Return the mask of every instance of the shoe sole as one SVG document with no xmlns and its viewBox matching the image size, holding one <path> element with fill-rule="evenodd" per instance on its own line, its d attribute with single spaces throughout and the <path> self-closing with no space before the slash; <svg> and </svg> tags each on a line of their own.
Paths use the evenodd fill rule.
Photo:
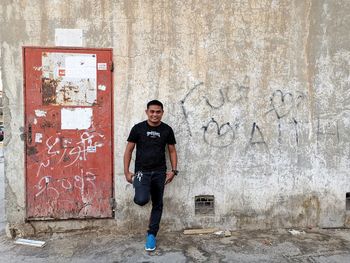
<svg viewBox="0 0 350 263">
<path fill-rule="evenodd" d="M 155 250 L 156 248 L 157 247 L 153 248 L 146 248 L 145 246 L 145 250 L 151 252 Z"/>
</svg>

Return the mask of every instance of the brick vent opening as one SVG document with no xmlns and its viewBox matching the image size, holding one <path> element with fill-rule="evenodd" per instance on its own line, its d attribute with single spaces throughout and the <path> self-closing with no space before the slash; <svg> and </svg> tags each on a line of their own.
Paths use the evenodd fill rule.
<svg viewBox="0 0 350 263">
<path fill-rule="evenodd" d="M 214 208 L 214 196 L 212 195 L 202 195 L 198 196 L 195 196 L 195 215 L 213 215 L 215 211 Z"/>
<path fill-rule="evenodd" d="M 349 211 L 350 211 L 350 192 L 347 192 L 346 195 L 346 210 Z"/>
</svg>

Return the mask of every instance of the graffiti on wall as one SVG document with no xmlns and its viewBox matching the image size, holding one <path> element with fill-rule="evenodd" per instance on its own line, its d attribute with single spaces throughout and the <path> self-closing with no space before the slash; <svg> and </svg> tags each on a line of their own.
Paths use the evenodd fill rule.
<svg viewBox="0 0 350 263">
<path fill-rule="evenodd" d="M 307 96 L 303 93 L 299 91 L 292 93 L 277 89 L 272 92 L 269 98 L 269 104 L 265 111 L 265 116 L 269 115 L 272 122 L 268 127 L 262 127 L 261 123 L 257 120 L 250 123 L 244 123 L 248 113 L 245 112 L 249 106 L 248 98 L 249 90 L 249 77 L 246 76 L 242 82 L 233 85 L 220 88 L 215 91 L 217 95 L 214 102 L 210 99 L 204 83 L 200 82 L 191 88 L 180 102 L 184 118 L 189 136 L 192 137 L 194 132 L 198 132 L 198 128 L 202 129 L 203 142 L 213 147 L 220 148 L 224 148 L 231 145 L 235 142 L 238 133 L 245 133 L 246 143 L 247 147 L 260 145 L 263 151 L 269 152 L 268 143 L 264 135 L 264 130 L 275 129 L 277 132 L 277 142 L 281 144 L 283 136 L 294 142 L 290 145 L 298 145 L 300 141 L 300 137 L 299 133 L 302 128 L 300 117 L 303 109 L 301 108 L 306 101 Z M 244 125 L 249 128 L 242 129 Z M 196 123 L 202 123 L 201 127 Z"/>
<path fill-rule="evenodd" d="M 294 94 L 288 92 L 284 92 L 281 90 L 277 90 L 272 93 L 272 95 L 270 99 L 270 103 L 271 109 L 268 110 L 266 114 L 270 114 L 270 113 L 274 114 L 277 120 L 278 134 L 278 142 L 282 144 L 282 125 L 287 123 L 287 129 L 291 130 L 292 137 L 294 137 L 295 143 L 299 145 L 299 132 L 300 126 L 298 118 L 299 114 L 298 113 L 301 104 L 305 102 L 306 97 L 303 93 L 298 91 Z"/>
<path fill-rule="evenodd" d="M 225 123 L 221 125 L 213 118 L 204 126 L 203 127 L 203 138 L 204 142 L 211 146 L 220 148 L 225 147 L 226 147 L 232 144 L 235 138 L 235 133 L 234 129 L 229 122 Z"/>
<path fill-rule="evenodd" d="M 51 136 L 45 141 L 46 147 L 45 154 L 48 158 L 44 160 L 40 160 L 36 176 L 38 179 L 38 183 L 34 186 L 39 191 L 34 195 L 39 196 L 45 191 L 50 190 L 54 190 L 57 194 L 59 196 L 60 191 L 72 190 L 78 183 L 83 183 L 86 177 L 88 182 L 92 183 L 96 178 L 93 172 L 80 170 L 80 174 L 76 175 L 68 175 L 71 177 L 58 180 L 53 180 L 53 177 L 49 173 L 56 168 L 59 169 L 66 168 L 75 165 L 80 162 L 86 162 L 89 154 L 95 155 L 98 149 L 104 145 L 103 141 L 104 135 L 97 133 L 93 133 L 83 132 L 80 137 L 80 141 L 74 143 L 72 139 Z M 53 185 L 59 183 L 62 185 L 61 190 L 55 188 Z M 43 188 L 43 183 L 45 183 L 46 188 Z M 68 183 L 69 187 L 65 187 Z"/>
<path fill-rule="evenodd" d="M 214 99 L 210 98 L 209 94 L 204 91 L 204 82 L 199 82 L 190 89 L 182 100 L 180 101 L 183 115 L 185 119 L 187 131 L 191 138 L 193 135 L 193 107 L 197 106 L 200 107 L 204 107 L 203 112 L 217 112 L 211 116 L 201 116 L 201 120 L 197 120 L 200 125 L 202 132 L 203 141 L 210 146 L 218 148 L 224 148 L 232 145 L 235 139 L 235 134 L 240 125 L 239 119 L 229 120 L 227 121 L 223 120 L 223 112 L 229 108 L 231 104 L 238 104 L 247 98 L 249 87 L 248 85 L 236 83 L 231 86 L 228 86 L 218 89 L 218 98 Z M 244 83 L 249 82 L 249 78 L 245 77 Z"/>
</svg>

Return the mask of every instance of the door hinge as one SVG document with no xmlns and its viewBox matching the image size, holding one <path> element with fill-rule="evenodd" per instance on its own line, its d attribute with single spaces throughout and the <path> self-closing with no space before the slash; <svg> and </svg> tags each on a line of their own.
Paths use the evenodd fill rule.
<svg viewBox="0 0 350 263">
<path fill-rule="evenodd" d="M 112 60 L 110 63 L 110 71 L 113 72 L 114 72 L 114 63 Z"/>
<path fill-rule="evenodd" d="M 116 207 L 116 202 L 115 198 L 110 198 L 110 206 L 113 211 L 115 211 Z"/>
</svg>

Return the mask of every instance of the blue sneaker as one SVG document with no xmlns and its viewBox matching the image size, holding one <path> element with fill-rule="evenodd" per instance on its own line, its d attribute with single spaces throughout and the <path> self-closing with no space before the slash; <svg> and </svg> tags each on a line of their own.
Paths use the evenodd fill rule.
<svg viewBox="0 0 350 263">
<path fill-rule="evenodd" d="M 146 251 L 154 251 L 156 248 L 156 237 L 152 234 L 147 234 L 145 248 Z"/>
</svg>

